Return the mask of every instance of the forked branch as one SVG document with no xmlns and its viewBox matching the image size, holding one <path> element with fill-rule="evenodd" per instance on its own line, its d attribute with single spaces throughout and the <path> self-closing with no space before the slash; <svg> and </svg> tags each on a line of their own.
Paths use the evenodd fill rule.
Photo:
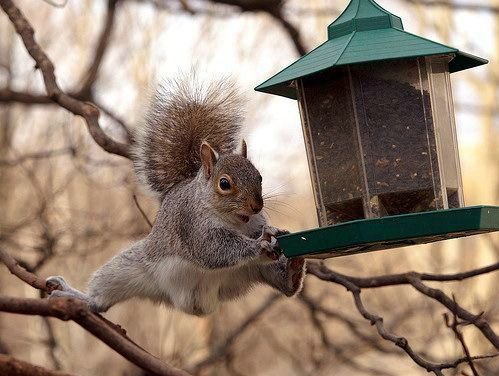
<svg viewBox="0 0 499 376">
<path fill-rule="evenodd" d="M 460 280 L 487 273 L 499 269 L 495 265 L 468 272 L 455 275 L 423 275 L 412 272 L 394 275 L 387 275 L 369 278 L 359 278 L 348 276 L 335 272 L 316 262 L 310 262 L 308 266 L 308 273 L 313 275 L 322 280 L 334 283 L 343 286 L 352 294 L 355 305 L 360 314 L 374 326 L 382 338 L 393 343 L 400 348 L 404 350 L 411 359 L 422 368 L 439 376 L 443 376 L 442 370 L 456 367 L 460 364 L 498 356 L 499 354 L 493 354 L 474 357 L 465 356 L 454 361 L 437 363 L 425 359 L 411 347 L 407 339 L 389 332 L 384 325 L 383 318 L 370 312 L 365 306 L 361 297 L 361 289 L 406 284 L 410 284 L 423 294 L 440 302 L 459 317 L 480 329 L 487 339 L 497 348 L 496 344 L 497 336 L 488 323 L 479 315 L 473 315 L 465 310 L 439 290 L 431 288 L 422 283 L 421 279 L 446 281 L 453 280 Z"/>
<path fill-rule="evenodd" d="M 57 83 L 54 65 L 36 41 L 34 35 L 34 30 L 22 13 L 14 4 L 11 0 L 0 0 L 0 6 L 8 16 L 17 33 L 21 38 L 28 52 L 35 62 L 35 67 L 41 71 L 43 78 L 47 94 L 50 99 L 69 111 L 84 118 L 89 132 L 96 143 L 104 150 L 110 153 L 130 158 L 130 150 L 129 145 L 115 141 L 105 134 L 99 123 L 99 111 L 96 106 L 89 102 L 83 102 L 72 97 L 61 90 Z"/>
</svg>

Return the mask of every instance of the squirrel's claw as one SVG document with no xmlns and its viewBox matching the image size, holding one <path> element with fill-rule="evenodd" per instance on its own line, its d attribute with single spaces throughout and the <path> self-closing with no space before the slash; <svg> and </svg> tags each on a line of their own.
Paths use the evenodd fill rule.
<svg viewBox="0 0 499 376">
<path fill-rule="evenodd" d="M 275 227 L 267 225 L 265 225 L 262 231 L 262 235 L 265 239 L 266 240 L 271 241 L 272 237 L 276 238 L 276 237 L 284 235 L 289 234 L 289 231 Z"/>
<path fill-rule="evenodd" d="M 284 235 L 286 235 L 290 233 L 291 232 L 287 230 L 274 227 L 272 227 L 273 230 L 275 234 L 274 236 L 277 237 Z"/>
</svg>

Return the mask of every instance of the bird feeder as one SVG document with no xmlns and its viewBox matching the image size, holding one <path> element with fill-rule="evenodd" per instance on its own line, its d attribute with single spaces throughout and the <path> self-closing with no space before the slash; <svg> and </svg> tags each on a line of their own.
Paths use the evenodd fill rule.
<svg viewBox="0 0 499 376">
<path fill-rule="evenodd" d="M 345 10 L 328 28 L 328 40 L 257 87 L 256 90 L 298 100 L 320 229 L 284 236 L 278 240 L 287 256 L 312 255 L 326 257 L 428 242 L 499 229 L 499 207 L 481 207 L 465 208 L 459 160 L 450 77 L 451 73 L 486 64 L 486 60 L 404 31 L 401 19 L 385 10 L 372 0 L 352 0 Z"/>
</svg>

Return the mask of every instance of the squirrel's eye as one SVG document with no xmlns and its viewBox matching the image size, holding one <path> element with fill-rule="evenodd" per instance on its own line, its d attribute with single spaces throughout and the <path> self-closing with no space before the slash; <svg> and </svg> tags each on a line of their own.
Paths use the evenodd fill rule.
<svg viewBox="0 0 499 376">
<path fill-rule="evenodd" d="M 228 179 L 224 178 L 221 178 L 219 182 L 220 189 L 226 191 L 231 189 L 231 185 Z"/>
</svg>

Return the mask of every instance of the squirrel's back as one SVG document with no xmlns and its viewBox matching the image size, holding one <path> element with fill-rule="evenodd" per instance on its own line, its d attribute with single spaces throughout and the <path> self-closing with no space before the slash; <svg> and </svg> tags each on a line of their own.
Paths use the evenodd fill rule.
<svg viewBox="0 0 499 376">
<path fill-rule="evenodd" d="M 195 176 L 201 165 L 199 152 L 201 143 L 206 140 L 220 154 L 233 153 L 238 146 L 243 117 L 240 97 L 230 80 L 224 79 L 203 86 L 197 82 L 195 74 L 189 77 L 166 81 L 157 90 L 145 120 L 145 126 L 137 133 L 134 150 L 134 165 L 140 181 L 153 191 L 162 194 L 179 182 Z"/>
</svg>

